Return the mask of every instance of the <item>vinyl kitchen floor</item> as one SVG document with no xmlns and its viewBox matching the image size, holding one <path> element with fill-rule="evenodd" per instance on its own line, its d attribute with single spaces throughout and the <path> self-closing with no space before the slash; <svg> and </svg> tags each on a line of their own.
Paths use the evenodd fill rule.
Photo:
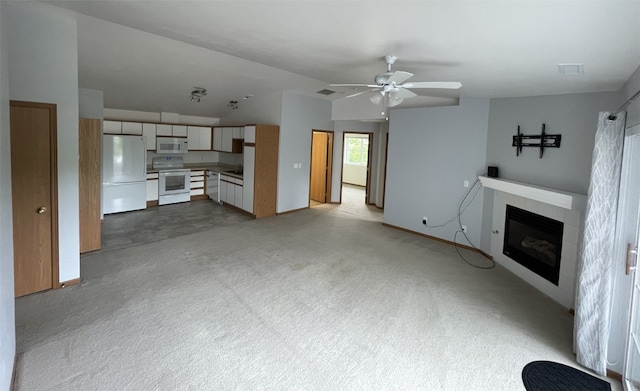
<svg viewBox="0 0 640 391">
<path fill-rule="evenodd" d="M 215 228 L 241 223 L 253 219 L 248 216 L 224 206 L 215 203 L 209 200 L 199 200 L 190 202 L 152 207 L 143 210 L 105 215 L 102 224 L 101 249 L 92 253 L 100 253 L 139 245 L 199 232 Z"/>
</svg>

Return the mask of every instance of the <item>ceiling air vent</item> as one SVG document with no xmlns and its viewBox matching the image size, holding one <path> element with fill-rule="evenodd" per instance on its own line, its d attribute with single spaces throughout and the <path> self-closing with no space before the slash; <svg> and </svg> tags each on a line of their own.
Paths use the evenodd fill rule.
<svg viewBox="0 0 640 391">
<path fill-rule="evenodd" d="M 336 91 L 331 90 L 327 89 L 324 89 L 316 92 L 323 95 L 330 95 L 335 93 Z"/>
<path fill-rule="evenodd" d="M 575 63 L 573 64 L 558 64 L 559 72 L 560 74 L 565 75 L 575 75 L 584 73 L 584 65 L 580 63 Z"/>
</svg>

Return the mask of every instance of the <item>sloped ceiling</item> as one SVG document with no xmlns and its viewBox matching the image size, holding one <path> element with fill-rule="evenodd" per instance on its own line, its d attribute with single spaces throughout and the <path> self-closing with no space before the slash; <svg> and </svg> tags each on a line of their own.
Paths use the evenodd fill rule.
<svg viewBox="0 0 640 391">
<path fill-rule="evenodd" d="M 228 112 L 227 102 L 249 95 L 261 96 L 284 90 L 291 90 L 325 99 L 341 99 L 354 90 L 342 89 L 327 98 L 315 92 L 332 83 L 370 83 L 374 75 L 385 70 L 384 55 L 391 54 L 399 57 L 394 69 L 413 72 L 415 81 L 461 81 L 464 87 L 453 94 L 426 90 L 417 92 L 442 98 L 531 96 L 618 90 L 640 64 L 640 1 L 246 1 L 63 1 L 46 2 L 78 13 L 80 87 L 104 90 L 106 107 L 138 110 L 179 112 L 184 114 L 220 117 Z M 559 63 L 584 63 L 584 73 L 579 75 L 559 75 Z M 198 105 L 189 101 L 189 92 L 194 85 L 206 88 L 209 93 Z"/>
</svg>

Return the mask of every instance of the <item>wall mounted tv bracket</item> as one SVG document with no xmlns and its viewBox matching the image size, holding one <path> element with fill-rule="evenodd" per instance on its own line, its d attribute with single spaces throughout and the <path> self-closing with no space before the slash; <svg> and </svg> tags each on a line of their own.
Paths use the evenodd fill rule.
<svg viewBox="0 0 640 391">
<path fill-rule="evenodd" d="M 550 147 L 559 148 L 561 143 L 561 135 L 551 135 L 545 134 L 546 125 L 543 122 L 541 133 L 540 135 L 523 135 L 520 131 L 520 126 L 517 127 L 517 135 L 513 136 L 512 146 L 516 146 L 516 156 L 520 156 L 523 147 L 539 147 L 539 157 L 543 158 L 544 149 Z"/>
</svg>

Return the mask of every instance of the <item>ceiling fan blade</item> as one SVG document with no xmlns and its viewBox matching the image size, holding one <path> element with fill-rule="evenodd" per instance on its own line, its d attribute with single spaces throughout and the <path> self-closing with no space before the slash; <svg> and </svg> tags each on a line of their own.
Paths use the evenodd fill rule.
<svg viewBox="0 0 640 391">
<path fill-rule="evenodd" d="M 393 83 L 398 84 L 402 83 L 406 80 L 413 76 L 415 76 L 411 73 L 402 71 L 394 71 L 392 75 L 387 79 L 387 83 L 389 84 Z"/>
<path fill-rule="evenodd" d="M 364 84 L 330 84 L 330 86 L 335 87 L 363 87 L 374 88 L 379 87 L 378 85 Z"/>
<path fill-rule="evenodd" d="M 459 89 L 463 85 L 459 82 L 410 82 L 397 86 L 404 88 L 422 88 L 443 89 Z"/>
<path fill-rule="evenodd" d="M 393 93 L 396 95 L 404 99 L 407 99 L 412 98 L 417 96 L 417 94 L 407 89 L 403 88 L 398 88 L 397 92 Z"/>
<path fill-rule="evenodd" d="M 367 90 L 358 92 L 347 96 L 344 98 L 350 98 L 361 95 L 367 93 L 376 91 L 377 92 L 379 90 L 374 88 L 374 89 Z"/>
</svg>

